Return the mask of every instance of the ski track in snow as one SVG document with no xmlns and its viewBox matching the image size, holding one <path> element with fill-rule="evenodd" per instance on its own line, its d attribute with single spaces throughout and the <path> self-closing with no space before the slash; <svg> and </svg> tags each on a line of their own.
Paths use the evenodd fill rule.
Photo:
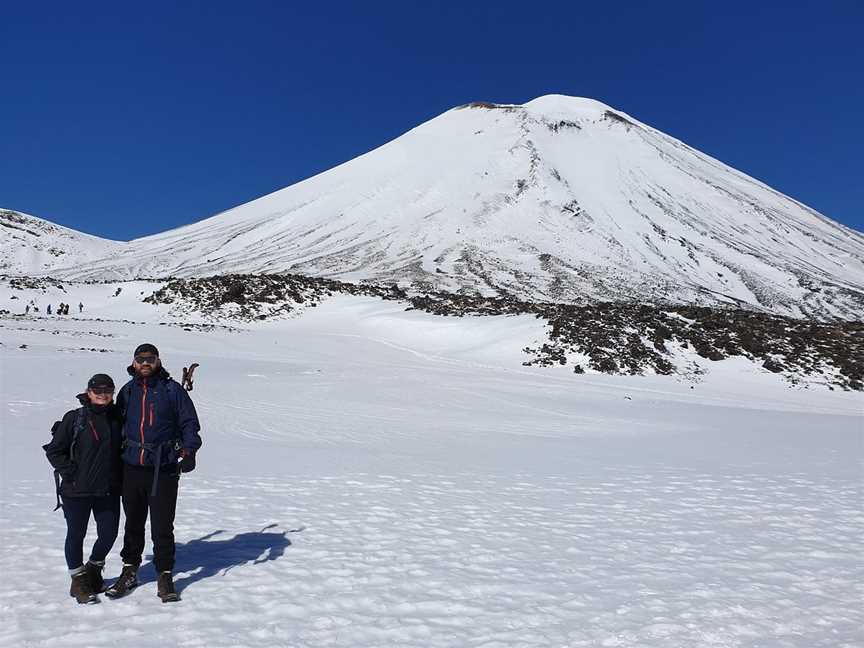
<svg viewBox="0 0 864 648">
<path fill-rule="evenodd" d="M 344 299 L 303 318 L 244 331 L 185 332 L 179 327 L 112 321 L 1 319 L 0 482 L 0 646 L 334 646 L 357 647 L 669 646 L 838 648 L 864 645 L 864 583 L 860 395 L 785 388 L 775 376 L 743 374 L 734 363 L 721 364 L 696 390 L 667 378 L 574 377 L 570 372 L 513 367 L 526 331 L 518 319 L 484 320 L 496 350 L 464 345 L 465 327 L 424 338 L 421 323 L 436 327 L 442 320 L 417 314 L 411 328 L 393 327 L 386 313 L 362 318 Z M 152 568 L 146 556 L 141 586 L 125 599 L 78 607 L 69 597 L 63 552 L 64 523 L 53 504 L 51 473 L 40 447 L 86 377 L 104 369 L 120 380 L 132 348 L 142 340 L 153 340 L 173 372 L 193 359 L 202 362 L 193 396 L 202 419 L 204 443 L 197 471 L 182 478 L 176 528 L 178 605 L 158 602 Z M 91 335 L 108 353 L 56 353 Z M 105 570 L 109 580 L 119 575 L 122 528 Z M 123 319 L 145 320 L 149 307 L 128 303 Z"/>
</svg>

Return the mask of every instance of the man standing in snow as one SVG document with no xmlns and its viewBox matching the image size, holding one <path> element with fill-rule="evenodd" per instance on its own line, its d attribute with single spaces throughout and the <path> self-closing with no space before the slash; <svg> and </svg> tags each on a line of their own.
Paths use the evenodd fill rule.
<svg viewBox="0 0 864 648">
<path fill-rule="evenodd" d="M 137 576 L 145 544 L 145 525 L 149 511 L 154 563 L 157 573 L 157 593 L 164 603 L 179 600 L 174 587 L 172 575 L 175 556 L 175 543 L 173 531 L 180 473 L 195 470 L 195 454 L 202 444 L 199 434 L 200 424 L 193 404 L 187 392 L 162 367 L 157 348 L 151 344 L 142 344 L 135 350 L 133 364 L 126 370 L 133 377 L 118 393 L 117 404 L 124 417 L 124 475 L 122 499 L 126 520 L 122 553 L 123 567 L 120 577 L 106 592 L 107 597 L 117 598 L 125 595 L 138 585 Z"/>
</svg>

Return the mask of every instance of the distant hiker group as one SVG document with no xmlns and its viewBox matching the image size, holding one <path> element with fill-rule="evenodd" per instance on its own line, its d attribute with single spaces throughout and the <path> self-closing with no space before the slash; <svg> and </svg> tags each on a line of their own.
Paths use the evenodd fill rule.
<svg viewBox="0 0 864 648">
<path fill-rule="evenodd" d="M 69 313 L 70 305 L 61 302 L 57 307 L 56 312 L 57 315 L 68 315 Z M 35 312 L 39 312 L 39 308 L 34 299 L 32 300 L 25 305 L 25 315 L 29 315 L 31 308 L 35 314 Z M 52 315 L 52 305 L 48 304 L 46 308 L 46 315 Z M 83 302 L 79 302 L 78 306 L 79 314 L 83 313 L 84 307 Z"/>
<path fill-rule="evenodd" d="M 114 401 L 115 385 L 110 375 L 99 373 L 89 379 L 85 392 L 76 396 L 82 406 L 68 412 L 52 428 L 52 440 L 42 448 L 54 469 L 57 508 L 62 507 L 66 523 L 65 557 L 71 578 L 70 595 L 79 603 L 98 603 L 97 594 L 104 592 L 110 598 L 119 598 L 131 592 L 138 584 L 137 576 L 145 545 L 145 527 L 149 512 L 154 564 L 157 574 L 157 594 L 164 603 L 180 600 L 173 583 L 175 552 L 174 525 L 180 474 L 195 470 L 197 450 L 201 447 L 200 425 L 194 405 L 188 393 L 192 386 L 192 372 L 184 369 L 184 386 L 175 382 L 161 364 L 158 350 L 153 344 L 142 344 L 135 349 L 132 364 L 126 369 L 132 378 L 122 387 Z M 121 555 L 123 565 L 119 577 L 107 589 L 102 574 L 105 560 L 118 535 L 121 499 L 125 517 L 125 530 Z M 86 564 L 83 560 L 83 544 L 91 513 L 96 524 L 97 536 Z"/>
</svg>

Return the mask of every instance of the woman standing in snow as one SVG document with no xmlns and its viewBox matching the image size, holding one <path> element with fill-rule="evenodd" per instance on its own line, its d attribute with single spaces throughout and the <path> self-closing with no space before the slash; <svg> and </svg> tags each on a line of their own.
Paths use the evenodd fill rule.
<svg viewBox="0 0 864 648">
<path fill-rule="evenodd" d="M 113 401 L 115 387 L 112 378 L 105 374 L 96 374 L 88 382 L 86 392 L 77 396 L 82 406 L 65 414 L 62 420 L 54 424 L 52 441 L 43 447 L 49 461 L 55 470 L 59 508 L 61 495 L 66 527 L 65 555 L 71 578 L 70 595 L 80 603 L 93 603 L 98 601 L 96 594 L 105 590 L 102 574 L 105 559 L 118 534 L 122 475 L 121 445 L 122 422 L 119 412 Z M 83 565 L 83 544 L 91 513 L 97 524 L 97 537 L 87 563 Z"/>
</svg>

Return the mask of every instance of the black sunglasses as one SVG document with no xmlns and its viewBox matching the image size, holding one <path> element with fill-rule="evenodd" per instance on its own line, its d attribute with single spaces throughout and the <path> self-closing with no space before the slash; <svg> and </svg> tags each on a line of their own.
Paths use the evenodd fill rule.
<svg viewBox="0 0 864 648">
<path fill-rule="evenodd" d="M 158 356 L 150 355 L 146 356 L 140 355 L 134 356 L 134 361 L 139 364 L 143 364 L 154 365 L 158 359 Z"/>
<path fill-rule="evenodd" d="M 98 395 L 114 395 L 114 389 L 110 388 L 91 388 L 90 390 L 93 394 Z"/>
</svg>

